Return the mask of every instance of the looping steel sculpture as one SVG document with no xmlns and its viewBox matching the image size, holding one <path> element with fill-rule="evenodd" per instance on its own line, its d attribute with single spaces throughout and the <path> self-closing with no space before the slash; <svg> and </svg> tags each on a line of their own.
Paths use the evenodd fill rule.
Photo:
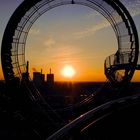
<svg viewBox="0 0 140 140">
<path fill-rule="evenodd" d="M 26 42 L 28 35 L 30 29 L 36 20 L 43 14 L 49 10 L 58 6 L 70 4 L 74 4 L 83 5 L 91 8 L 97 11 L 105 17 L 108 21 L 112 27 L 115 33 L 118 43 L 118 48 L 116 48 L 116 52 L 112 55 L 106 58 L 104 65 L 106 77 L 115 85 L 119 83 L 128 83 L 131 79 L 134 73 L 137 64 L 139 48 L 138 36 L 136 28 L 132 18 L 127 10 L 119 0 L 30 0 L 24 0 L 22 4 L 17 8 L 11 17 L 5 30 L 2 43 L 1 58 L 3 71 L 6 82 L 10 82 L 17 78 L 22 79 L 22 73 L 26 73 L 25 50 Z"/>
</svg>

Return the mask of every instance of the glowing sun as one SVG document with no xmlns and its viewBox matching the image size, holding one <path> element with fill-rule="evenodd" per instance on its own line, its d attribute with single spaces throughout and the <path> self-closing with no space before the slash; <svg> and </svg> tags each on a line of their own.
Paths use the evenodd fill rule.
<svg viewBox="0 0 140 140">
<path fill-rule="evenodd" d="M 74 68 L 70 65 L 66 65 L 62 68 L 61 73 L 64 77 L 71 78 L 76 74 L 76 72 Z"/>
</svg>

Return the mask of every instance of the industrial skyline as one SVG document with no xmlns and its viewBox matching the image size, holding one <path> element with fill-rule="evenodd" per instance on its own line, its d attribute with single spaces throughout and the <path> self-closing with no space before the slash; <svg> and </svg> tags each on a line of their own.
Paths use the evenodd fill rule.
<svg viewBox="0 0 140 140">
<path fill-rule="evenodd" d="M 41 17 L 38 20 L 33 26 L 30 31 L 27 42 L 26 53 L 26 58 L 31 62 L 31 66 L 30 73 L 32 73 L 34 66 L 38 71 L 43 68 L 47 74 L 46 67 L 50 68 L 51 67 L 54 71 L 57 80 L 69 80 L 69 79 L 61 75 L 61 71 L 65 65 L 70 65 L 75 69 L 76 75 L 71 79 L 74 81 L 105 81 L 106 79 L 104 72 L 104 61 L 107 56 L 113 53 L 117 50 L 117 43 L 114 32 L 111 27 L 108 23 L 102 16 L 92 9 L 82 6 L 77 5 L 73 6 L 64 6 L 58 7 L 49 11 Z M 6 12 L 1 12 L 1 20 L 2 22 L 0 30 L 1 34 L 0 35 L 0 40 L 2 40 L 2 36 L 6 25 L 10 17 L 14 10 L 22 1 L 12 1 L 5 0 L 7 1 L 1 1 L 1 10 Z M 140 9 L 139 11 L 140 4 L 139 0 L 135 0 L 135 2 L 128 0 L 121 0 L 124 4 L 129 10 L 136 24 L 139 34 L 140 32 L 139 21 L 140 13 Z M 134 76 L 133 81 L 139 81 L 140 72 L 136 72 Z M 0 70 L 0 79 L 3 79 L 2 70 Z M 102 41 L 99 39 L 102 38 Z M 39 58 L 36 56 L 40 56 Z"/>
<path fill-rule="evenodd" d="M 1 53 L 0 82 L 0 138 L 20 140 L 18 139 L 59 140 L 66 139 L 64 140 L 106 139 L 115 139 L 130 137 L 133 139 L 139 137 L 137 132 L 139 126 L 140 90 L 140 68 L 139 39 L 138 34 L 140 34 L 140 0 L 89 0 L 31 0 L 1 0 L 0 5 L 0 30 Z"/>
</svg>

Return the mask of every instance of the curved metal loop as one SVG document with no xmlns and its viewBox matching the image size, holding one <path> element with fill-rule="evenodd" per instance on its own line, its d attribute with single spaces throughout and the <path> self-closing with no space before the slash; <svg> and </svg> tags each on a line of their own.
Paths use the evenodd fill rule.
<svg viewBox="0 0 140 140">
<path fill-rule="evenodd" d="M 14 80 L 17 76 L 20 80 L 22 77 L 22 73 L 26 72 L 25 55 L 25 50 L 26 42 L 28 35 L 30 29 L 36 20 L 43 14 L 49 10 L 56 7 L 63 5 L 71 4 L 75 4 L 87 6 L 97 11 L 105 17 L 108 21 L 112 27 L 116 35 L 118 43 L 118 47 L 116 50 L 115 55 L 108 57 L 105 61 L 105 74 L 109 80 L 113 83 L 126 83 L 130 81 L 133 75 L 135 68 L 137 64 L 139 48 L 138 37 L 137 31 L 134 23 L 132 18 L 127 10 L 120 1 L 110 0 L 35 0 L 29 1 L 25 0 L 16 10 L 9 21 L 7 26 L 3 37 L 1 54 L 2 62 L 2 66 L 5 79 L 8 82 Z M 122 60 L 125 59 L 125 61 Z"/>
</svg>

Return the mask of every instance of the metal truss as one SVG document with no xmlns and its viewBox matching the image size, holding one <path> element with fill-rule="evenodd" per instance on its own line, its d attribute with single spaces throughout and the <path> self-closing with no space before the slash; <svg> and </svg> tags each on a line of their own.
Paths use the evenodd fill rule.
<svg viewBox="0 0 140 140">
<path fill-rule="evenodd" d="M 43 14 L 51 9 L 59 6 L 64 5 L 70 4 L 71 5 L 75 4 L 82 5 L 89 7 L 95 10 L 105 17 L 108 21 L 112 27 L 115 33 L 118 43 L 118 48 L 116 48 L 116 52 L 112 55 L 106 58 L 105 63 L 104 69 L 106 77 L 114 84 L 123 83 L 128 83 L 131 79 L 134 73 L 135 69 L 137 65 L 139 48 L 138 36 L 136 28 L 132 18 L 126 8 L 122 4 L 119 0 L 62 0 L 35 0 L 29 1 L 30 0 L 25 0 L 15 11 L 11 17 L 8 23 L 4 33 L 2 44 L 1 56 L 2 64 L 3 71 L 6 82 L 11 82 L 17 78 L 21 80 L 22 76 L 22 73 L 26 72 L 25 51 L 27 37 L 30 30 L 35 21 Z"/>
</svg>

